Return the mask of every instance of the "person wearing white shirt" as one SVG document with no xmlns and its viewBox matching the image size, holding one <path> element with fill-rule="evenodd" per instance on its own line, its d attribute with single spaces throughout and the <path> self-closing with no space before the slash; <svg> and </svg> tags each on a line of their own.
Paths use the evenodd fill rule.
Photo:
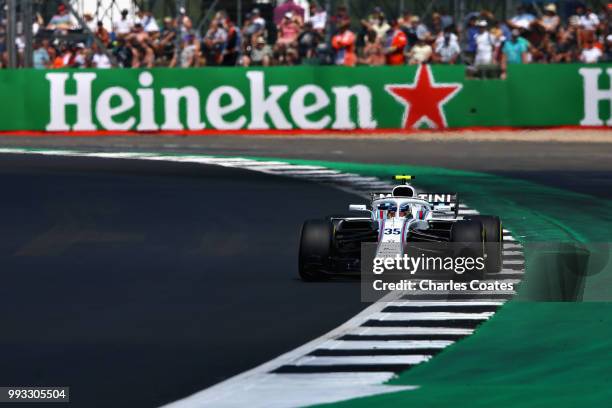
<svg viewBox="0 0 612 408">
<path fill-rule="evenodd" d="M 475 37 L 476 47 L 476 53 L 474 63 L 474 65 L 490 65 L 494 63 L 493 57 L 495 49 L 497 45 L 497 41 L 493 35 L 487 30 L 487 21 L 482 20 L 477 23 L 479 30 Z"/>
<path fill-rule="evenodd" d="M 314 30 L 320 32 L 325 31 L 327 20 L 327 13 L 319 7 L 313 2 L 310 7 L 309 19 L 306 21 L 311 23 Z"/>
<path fill-rule="evenodd" d="M 94 42 L 93 46 L 92 46 L 95 52 L 92 58 L 92 66 L 95 68 L 106 69 L 111 68 L 112 64 L 107 55 L 102 52 L 97 46 Z"/>
<path fill-rule="evenodd" d="M 115 22 L 114 27 L 115 34 L 120 36 L 124 36 L 130 33 L 132 29 L 133 25 L 132 20 L 128 18 L 128 10 L 124 9 L 121 13 L 121 19 Z"/>
<path fill-rule="evenodd" d="M 576 11 L 578 18 L 578 25 L 584 30 L 591 31 L 595 31 L 600 22 L 596 14 L 589 9 L 585 10 L 582 6 L 578 6 Z"/>
<path fill-rule="evenodd" d="M 595 47 L 592 41 L 587 42 L 580 55 L 580 60 L 585 63 L 598 63 L 601 58 L 603 54 L 599 48 Z"/>
</svg>

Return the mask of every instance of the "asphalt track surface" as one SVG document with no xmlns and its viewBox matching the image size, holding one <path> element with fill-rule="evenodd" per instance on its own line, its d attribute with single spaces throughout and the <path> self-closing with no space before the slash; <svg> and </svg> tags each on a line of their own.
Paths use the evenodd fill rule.
<svg viewBox="0 0 612 408">
<path fill-rule="evenodd" d="M 90 150 L 127 151 L 158 151 L 197 154 L 297 158 L 313 160 L 348 161 L 366 163 L 405 164 L 441 167 L 463 170 L 480 171 L 519 178 L 604 198 L 612 198 L 612 143 L 535 141 L 483 141 L 477 142 L 450 137 L 437 140 L 401 139 L 338 139 L 306 137 L 223 136 L 182 137 L 178 136 L 84 137 L 0 137 L 0 147 L 21 147 L 25 146 Z"/>
<path fill-rule="evenodd" d="M 330 282 L 323 284 L 305 284 L 297 279 L 296 254 L 302 220 L 344 210 L 355 196 L 317 184 L 241 170 L 193 164 L 104 159 L 56 157 L 0 154 L 0 180 L 2 187 L 0 258 L 2 274 L 0 289 L 0 385 L 71 386 L 71 407 L 150 407 L 176 400 L 273 358 L 327 332 L 359 312 L 367 305 L 360 302 L 358 282 Z"/>
</svg>

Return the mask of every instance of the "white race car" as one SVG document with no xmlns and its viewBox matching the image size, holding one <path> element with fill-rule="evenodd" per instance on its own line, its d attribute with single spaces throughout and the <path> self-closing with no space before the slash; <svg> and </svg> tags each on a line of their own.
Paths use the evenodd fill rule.
<svg viewBox="0 0 612 408">
<path fill-rule="evenodd" d="M 476 256 L 482 256 L 485 260 L 485 272 L 494 273 L 501 271 L 502 253 L 502 225 L 499 217 L 482 215 L 458 217 L 459 204 L 455 193 L 419 193 L 408 183 L 414 176 L 397 175 L 394 180 L 403 180 L 404 184 L 395 186 L 391 192 L 373 193 L 370 206 L 351 204 L 348 210 L 362 212 L 362 216 L 350 217 L 330 216 L 324 219 L 307 220 L 302 226 L 299 254 L 299 273 L 301 278 L 306 281 L 322 280 L 334 275 L 352 275 L 360 273 L 361 265 L 361 244 L 369 242 L 376 243 L 376 257 L 393 257 L 404 252 L 406 245 L 423 242 L 434 242 L 469 243 Z"/>
</svg>

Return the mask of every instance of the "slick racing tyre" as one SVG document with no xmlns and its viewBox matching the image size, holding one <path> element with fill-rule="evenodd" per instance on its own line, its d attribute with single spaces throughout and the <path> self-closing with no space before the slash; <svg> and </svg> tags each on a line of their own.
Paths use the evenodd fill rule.
<svg viewBox="0 0 612 408">
<path fill-rule="evenodd" d="M 299 263 L 298 265 L 300 278 L 305 281 L 319 281 L 324 280 L 326 276 L 324 271 L 328 263 L 331 250 L 332 238 L 332 228 L 331 223 L 327 220 L 308 220 L 303 224 L 299 250 Z"/>
<path fill-rule="evenodd" d="M 497 273 L 501 271 L 502 267 L 502 249 L 503 241 L 502 232 L 503 230 L 501 220 L 496 216 L 491 216 L 483 215 L 481 216 L 471 216 L 467 219 L 474 221 L 479 221 L 483 226 L 485 237 L 485 247 L 486 257 L 485 264 L 488 273 Z"/>
<path fill-rule="evenodd" d="M 459 257 L 484 258 L 484 230 L 481 222 L 473 220 L 460 220 L 453 223 L 450 233 L 450 242 L 460 244 L 458 248 L 454 248 L 455 256 Z M 483 270 L 479 271 L 474 270 L 465 276 L 468 278 L 474 278 L 479 279 L 483 277 L 486 270 L 486 265 Z"/>
</svg>

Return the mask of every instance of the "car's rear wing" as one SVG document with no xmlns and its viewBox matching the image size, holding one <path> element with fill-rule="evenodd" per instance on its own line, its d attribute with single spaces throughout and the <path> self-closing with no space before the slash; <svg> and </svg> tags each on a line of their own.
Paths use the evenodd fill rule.
<svg viewBox="0 0 612 408">
<path fill-rule="evenodd" d="M 457 193 L 418 193 L 417 197 L 430 203 L 433 207 L 435 212 L 454 212 L 455 217 L 458 217 L 459 202 Z"/>
</svg>

